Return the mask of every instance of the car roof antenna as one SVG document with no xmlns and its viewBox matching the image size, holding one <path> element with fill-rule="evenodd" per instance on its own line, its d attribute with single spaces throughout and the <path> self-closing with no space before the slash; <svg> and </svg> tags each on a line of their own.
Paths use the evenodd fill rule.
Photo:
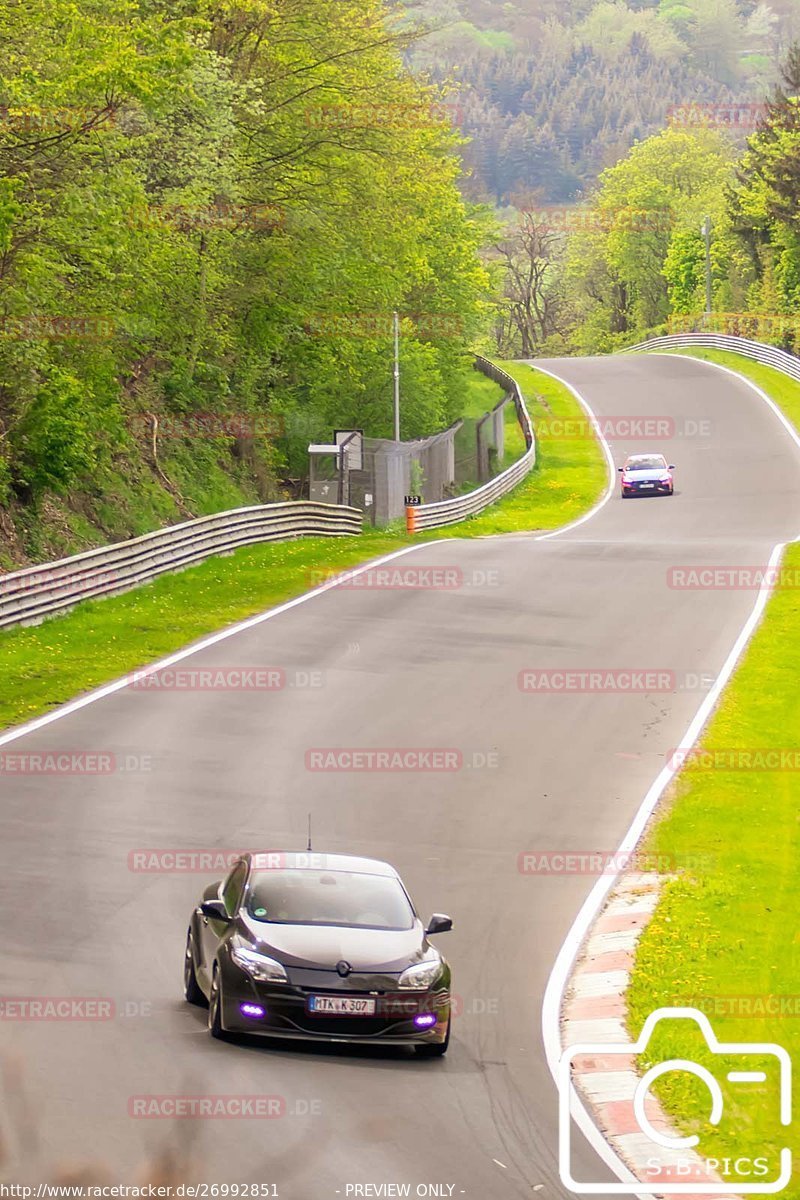
<svg viewBox="0 0 800 1200">
<path fill-rule="evenodd" d="M 312 852 L 312 844 L 311 821 L 311 812 L 308 815 L 308 835 L 307 852 Z"/>
</svg>

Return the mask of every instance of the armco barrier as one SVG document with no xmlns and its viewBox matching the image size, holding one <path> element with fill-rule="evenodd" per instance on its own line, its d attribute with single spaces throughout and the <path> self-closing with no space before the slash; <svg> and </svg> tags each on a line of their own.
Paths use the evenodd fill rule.
<svg viewBox="0 0 800 1200">
<path fill-rule="evenodd" d="M 0 628 L 36 622 L 69 609 L 81 600 L 116 594 L 170 572 L 250 544 L 291 539 L 302 536 L 343 536 L 361 533 L 362 511 L 353 508 L 302 501 L 244 508 L 203 517 L 110 546 L 92 550 L 56 562 L 35 566 L 0 576 Z"/>
<path fill-rule="evenodd" d="M 410 531 L 418 531 L 456 523 L 483 510 L 506 494 L 530 472 L 536 461 L 536 446 L 534 429 L 520 387 L 510 375 L 488 360 L 479 356 L 476 360 L 476 368 L 506 389 L 513 399 L 527 447 L 525 454 L 515 463 L 491 481 L 468 493 L 448 500 L 417 506 L 408 510 L 408 526 Z"/>
<path fill-rule="evenodd" d="M 733 336 L 704 333 L 689 333 L 685 334 L 656 337 L 632 347 L 626 347 L 622 354 L 661 348 L 668 349 L 697 346 L 734 352 L 776 369 L 800 381 L 800 359 L 776 347 L 742 338 Z"/>
</svg>

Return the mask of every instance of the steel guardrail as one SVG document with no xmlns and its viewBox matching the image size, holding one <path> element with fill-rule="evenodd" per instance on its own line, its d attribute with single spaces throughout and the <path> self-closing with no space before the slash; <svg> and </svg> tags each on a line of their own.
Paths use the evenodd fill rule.
<svg viewBox="0 0 800 1200">
<path fill-rule="evenodd" d="M 82 600 L 118 594 L 169 572 L 202 562 L 211 556 L 229 554 L 241 547 L 263 542 L 289 540 L 304 536 L 344 536 L 361 534 L 363 515 L 358 508 L 304 501 L 241 508 L 199 518 L 109 546 L 90 550 L 65 559 L 0 575 L 0 629 L 22 624 L 32 624 L 66 611 Z"/>
<path fill-rule="evenodd" d="M 776 369 L 800 381 L 800 360 L 793 355 L 774 346 L 735 336 L 706 333 L 689 333 L 656 337 L 631 347 L 627 347 L 620 353 L 630 353 L 659 348 L 667 349 L 698 346 L 734 352 Z"/>
<path fill-rule="evenodd" d="M 536 460 L 536 443 L 534 427 L 527 409 L 521 389 L 513 377 L 486 358 L 477 355 L 475 364 L 477 369 L 504 387 L 513 400 L 526 443 L 526 452 L 517 462 L 490 481 L 469 493 L 446 500 L 416 506 L 408 512 L 415 531 L 440 527 L 455 523 L 481 512 L 510 491 L 533 470 Z"/>
</svg>

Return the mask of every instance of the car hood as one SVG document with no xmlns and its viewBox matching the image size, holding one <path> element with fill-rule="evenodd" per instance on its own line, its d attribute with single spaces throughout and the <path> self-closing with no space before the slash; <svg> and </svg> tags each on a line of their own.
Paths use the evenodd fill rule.
<svg viewBox="0 0 800 1200">
<path fill-rule="evenodd" d="M 286 966 L 335 970 L 337 963 L 347 961 L 355 972 L 397 972 L 426 957 L 429 947 L 422 924 L 417 921 L 411 930 L 392 931 L 325 926 L 266 924 L 242 915 L 242 923 L 259 951 L 276 959 Z"/>
<path fill-rule="evenodd" d="M 623 478 L 634 482 L 655 482 L 661 479 L 662 477 L 671 474 L 667 468 L 659 468 L 657 469 L 635 470 L 625 470 L 623 474 Z"/>
</svg>

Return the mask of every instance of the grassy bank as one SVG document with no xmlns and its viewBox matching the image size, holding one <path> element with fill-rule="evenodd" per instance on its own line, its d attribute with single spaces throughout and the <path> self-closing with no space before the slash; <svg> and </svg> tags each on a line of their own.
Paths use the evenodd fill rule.
<svg viewBox="0 0 800 1200">
<path fill-rule="evenodd" d="M 631 1030 L 638 1031 L 647 1015 L 662 1005 L 688 1005 L 706 1012 L 720 1040 L 740 1042 L 777 1042 L 794 1057 L 800 1055 L 800 936 L 796 932 L 796 898 L 800 832 L 800 770 L 730 769 L 740 764 L 727 753 L 712 768 L 695 760 L 685 768 L 661 808 L 645 849 L 696 864 L 695 869 L 683 868 L 666 887 L 654 918 L 641 939 L 628 998 Z M 701 748 L 710 751 L 793 750 L 800 759 L 800 589 L 790 586 L 777 591 L 725 697 L 702 737 Z M 659 1095 L 681 1129 L 701 1135 L 700 1151 L 711 1156 L 773 1154 L 784 1144 L 800 1150 L 797 1128 L 785 1132 L 779 1125 L 773 1069 L 768 1084 L 730 1085 L 721 1077 L 728 1119 L 714 1132 L 708 1124 L 709 1097 L 702 1083 L 677 1073 L 661 1081 Z M 781 374 L 731 354 L 702 350 L 696 356 L 731 367 L 760 385 L 800 425 L 800 386 Z M 662 1033 L 650 1061 L 693 1055 L 721 1078 L 710 1054 L 680 1038 L 675 1027 Z M 800 578 L 800 545 L 788 548 L 784 564 L 793 579 Z M 783 1195 L 800 1196 L 794 1184 Z"/>
<path fill-rule="evenodd" d="M 155 460 L 150 417 L 142 413 L 131 416 L 112 452 L 100 457 L 90 477 L 75 483 L 65 495 L 49 491 L 35 507 L 15 500 L 0 509 L 0 571 L 58 558 L 146 533 L 150 530 L 219 511 L 291 498 L 280 484 L 281 469 L 272 436 L 280 427 L 279 417 L 263 421 L 263 430 L 258 428 L 255 417 L 205 413 L 170 416 L 161 413 Z M 473 369 L 467 360 L 455 377 L 454 387 L 469 418 L 484 414 L 502 399 L 503 388 Z M 309 426 L 306 441 L 327 440 L 322 429 Z"/>
<path fill-rule="evenodd" d="M 450 528 L 411 539 L 403 529 L 365 532 L 361 537 L 342 539 L 310 539 L 247 548 L 228 558 L 218 558 L 118 597 L 87 603 L 63 617 L 34 628 L 11 630 L 0 635 L 0 728 L 18 723 L 146 663 L 163 656 L 204 635 L 280 603 L 307 590 L 325 573 L 344 570 L 412 543 L 442 537 L 474 537 L 488 534 L 553 529 L 574 519 L 592 506 L 604 488 L 605 470 L 599 446 L 590 434 L 586 439 L 557 442 L 542 436 L 536 470 L 510 495 L 480 516 Z M 578 403 L 565 387 L 529 368 L 508 363 L 529 398 L 533 418 L 552 412 L 569 419 L 578 417 Z"/>
</svg>

